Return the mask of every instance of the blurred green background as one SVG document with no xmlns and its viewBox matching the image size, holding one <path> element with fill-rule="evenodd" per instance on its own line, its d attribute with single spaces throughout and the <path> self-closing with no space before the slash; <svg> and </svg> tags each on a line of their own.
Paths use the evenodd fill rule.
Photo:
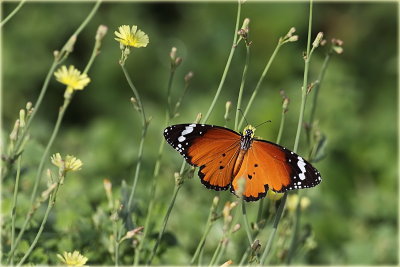
<svg viewBox="0 0 400 267">
<path fill-rule="evenodd" d="M 191 70 L 194 74 L 189 91 L 183 102 L 179 116 L 172 123 L 184 123 L 193 121 L 197 113 L 207 111 L 219 82 L 231 47 L 237 6 L 234 2 L 217 3 L 201 2 L 173 3 L 110 2 L 102 4 L 94 18 L 79 36 L 73 52 L 65 63 L 83 69 L 92 51 L 96 29 L 102 23 L 110 29 L 103 42 L 101 52 L 89 73 L 92 81 L 85 90 L 76 94 L 66 115 L 59 135 L 50 153 L 74 154 L 84 162 L 83 170 L 70 175 L 58 196 L 58 200 L 38 246 L 30 260 L 34 262 L 57 263 L 55 254 L 67 250 L 79 249 L 88 255 L 90 264 L 112 263 L 102 236 L 93 225 L 92 217 L 106 201 L 102 180 L 109 177 L 117 195 L 123 179 L 131 185 L 141 130 L 140 116 L 133 109 L 129 100 L 132 95 L 119 65 L 120 49 L 112 33 L 122 24 L 136 25 L 150 36 L 148 48 L 133 49 L 126 66 L 141 96 L 147 113 L 152 119 L 145 143 L 144 158 L 137 189 L 135 204 L 140 226 L 150 198 L 156 197 L 157 223 L 151 227 L 155 235 L 173 192 L 174 183 L 173 172 L 179 170 L 182 158 L 169 147 L 165 147 L 156 196 L 149 195 L 154 165 L 164 126 L 166 90 L 169 73 L 169 51 L 174 45 L 183 59 L 172 88 L 174 100 L 180 95 L 184 85 L 183 76 Z M 327 137 L 326 158 L 316 164 L 324 181 L 317 187 L 302 192 L 311 199 L 311 206 L 302 216 L 302 223 L 312 225 L 317 247 L 305 256 L 296 258 L 294 262 L 304 264 L 398 264 L 398 197 L 396 140 L 398 59 L 397 54 L 398 3 L 318 3 L 314 3 L 313 36 L 322 31 L 327 39 L 338 38 L 344 41 L 344 54 L 333 56 L 320 92 L 316 115 L 320 129 Z M 247 16 L 250 20 L 251 57 L 244 97 L 246 103 L 280 36 L 284 36 L 291 27 L 296 27 L 300 41 L 284 45 L 275 59 L 247 118 L 253 125 L 269 119 L 273 122 L 257 129 L 257 135 L 272 141 L 276 140 L 281 112 L 280 89 L 284 89 L 291 100 L 281 144 L 292 149 L 297 124 L 304 65 L 302 54 L 306 46 L 309 3 L 249 2 L 243 5 L 241 22 Z M 2 102 L 3 144 L 7 144 L 7 139 L 19 111 L 29 101 L 35 102 L 52 60 L 53 51 L 60 48 L 90 12 L 93 4 L 76 2 L 65 3 L 36 2 L 25 4 L 18 14 L 4 26 L 2 35 L 3 97 Z M 178 197 L 167 228 L 170 241 L 155 264 L 187 264 L 202 234 L 213 195 L 219 195 L 224 200 L 235 199 L 229 192 L 207 191 L 196 176 L 185 183 Z M 20 204 L 18 223 L 22 223 L 37 166 L 56 119 L 59 107 L 62 103 L 64 87 L 53 79 L 31 130 L 31 140 L 25 152 Z M 236 103 L 246 51 L 241 43 L 237 49 L 221 95 L 208 123 L 224 125 L 225 101 Z M 321 68 L 326 47 L 316 49 L 310 68 L 310 82 L 315 80 Z M 3 217 L 9 217 L 13 180 L 3 181 Z M 235 253 L 244 249 L 246 237 L 241 231 L 227 252 L 236 262 Z M 206 243 L 206 253 L 212 253 L 221 235 L 221 227 L 217 224 Z M 27 239 L 31 241 L 42 216 L 37 216 Z M 3 3 L 3 15 L 11 12 L 17 3 Z M 303 133 L 299 154 L 305 153 L 305 137 Z M 248 204 L 251 216 L 256 210 L 257 204 Z M 266 239 L 265 235 L 260 237 L 262 245 Z M 232 119 L 227 126 L 234 128 Z M 125 261 L 131 262 L 127 252 Z"/>
</svg>

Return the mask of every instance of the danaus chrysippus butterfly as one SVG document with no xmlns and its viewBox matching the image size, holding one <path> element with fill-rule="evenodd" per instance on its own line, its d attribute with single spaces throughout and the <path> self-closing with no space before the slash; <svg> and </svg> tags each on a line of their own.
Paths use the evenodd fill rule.
<svg viewBox="0 0 400 267">
<path fill-rule="evenodd" d="M 321 182 L 320 173 L 308 162 L 293 152 L 281 146 L 265 140 L 254 138 L 255 127 L 248 125 L 241 134 L 223 127 L 203 124 L 179 124 L 167 127 L 164 131 L 164 136 L 169 144 L 181 154 L 189 164 L 200 168 L 198 174 L 203 184 L 208 188 L 216 190 L 225 190 L 229 189 L 233 193 L 238 190 L 238 182 L 242 176 L 246 180 L 242 197 L 247 201 L 255 201 L 264 197 L 269 189 L 279 193 L 291 190 L 313 187 Z"/>
</svg>

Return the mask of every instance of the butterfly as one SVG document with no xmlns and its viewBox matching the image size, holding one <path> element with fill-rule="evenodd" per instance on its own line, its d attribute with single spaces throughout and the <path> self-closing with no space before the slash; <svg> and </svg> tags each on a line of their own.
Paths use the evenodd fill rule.
<svg viewBox="0 0 400 267">
<path fill-rule="evenodd" d="M 271 142 L 254 137 L 255 128 L 250 125 L 245 127 L 243 133 L 238 133 L 225 127 L 203 124 L 178 124 L 167 127 L 164 131 L 164 136 L 167 142 L 184 157 L 188 163 L 199 168 L 198 174 L 202 182 L 207 188 L 219 191 L 229 189 L 232 193 L 237 194 L 240 179 L 246 179 L 242 196 L 247 201 L 255 201 L 264 197 L 268 190 L 280 193 L 291 190 L 314 187 L 322 181 L 319 171 L 303 158 L 286 148 Z"/>
</svg>

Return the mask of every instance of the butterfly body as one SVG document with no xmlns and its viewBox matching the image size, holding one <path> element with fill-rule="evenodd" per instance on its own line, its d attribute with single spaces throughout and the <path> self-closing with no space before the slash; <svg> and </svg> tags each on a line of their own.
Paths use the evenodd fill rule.
<svg viewBox="0 0 400 267">
<path fill-rule="evenodd" d="M 218 126 L 202 124 L 180 124 L 167 127 L 164 131 L 164 136 L 169 144 L 181 154 L 189 164 L 200 168 L 198 173 L 202 183 L 208 188 L 216 190 L 226 190 L 230 188 L 231 192 L 236 193 L 239 188 L 239 179 L 245 179 L 245 188 L 242 194 L 244 199 L 248 201 L 254 201 L 264 197 L 269 189 L 277 192 L 312 187 L 320 183 L 321 179 L 319 172 L 308 162 L 288 149 L 268 141 L 254 138 L 255 128 L 249 125 L 240 134 L 230 129 Z"/>
</svg>

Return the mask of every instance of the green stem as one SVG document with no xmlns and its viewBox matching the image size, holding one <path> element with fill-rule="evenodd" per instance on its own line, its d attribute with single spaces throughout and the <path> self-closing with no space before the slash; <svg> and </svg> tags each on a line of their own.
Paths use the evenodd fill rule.
<svg viewBox="0 0 400 267">
<path fill-rule="evenodd" d="M 244 115 L 240 122 L 238 126 L 239 129 L 241 129 L 244 121 L 244 116 L 245 118 L 256 96 L 267 73 L 279 50 L 283 44 L 280 39 L 273 53 L 269 59 L 264 69 L 262 74 L 259 79 L 255 88 L 252 94 L 244 112 Z"/>
<path fill-rule="evenodd" d="M 241 201 L 243 219 L 246 232 L 249 243 L 249 246 L 252 246 L 253 241 L 253 237 L 252 236 L 251 231 L 248 220 L 247 215 L 245 204 L 244 200 Z"/>
<path fill-rule="evenodd" d="M 142 120 L 142 132 L 140 144 L 139 146 L 138 157 L 133 183 L 132 187 L 127 206 L 127 210 L 129 214 L 131 207 L 132 201 L 134 196 L 135 190 L 139 175 L 140 171 L 143 152 L 143 150 L 144 140 L 147 132 L 148 122 L 147 122 L 145 113 L 144 109 L 140 96 L 129 75 L 126 69 L 122 63 L 121 67 L 128 83 L 131 89 L 138 104 L 138 105 Z"/>
<path fill-rule="evenodd" d="M 135 266 L 139 265 L 140 257 L 141 252 L 142 252 L 145 239 L 147 236 L 149 231 L 150 221 L 154 205 L 154 198 L 152 197 L 152 198 L 148 207 L 147 216 L 145 221 L 144 230 L 141 242 L 140 242 L 137 250 L 135 255 L 134 262 L 134 266 Z M 154 196 L 155 196 L 156 183 L 154 179 L 151 191 L 151 196 Z"/>
<path fill-rule="evenodd" d="M 115 249 L 114 247 L 115 257 L 115 266 L 118 266 L 119 264 L 119 248 L 118 231 L 118 225 L 116 220 L 114 220 L 114 227 L 113 225 L 114 231 L 114 243 Z"/>
<path fill-rule="evenodd" d="M 224 239 L 221 239 L 217 246 L 217 247 L 214 253 L 210 262 L 209 266 L 213 266 L 214 265 L 217 258 L 220 252 L 223 240 Z"/>
<path fill-rule="evenodd" d="M 304 117 L 304 113 L 307 96 L 308 75 L 309 69 L 309 65 L 311 58 L 312 53 L 315 47 L 310 50 L 311 43 L 311 39 L 312 17 L 312 0 L 310 0 L 309 15 L 308 33 L 307 46 L 307 53 L 305 59 L 305 67 L 303 79 L 302 94 L 302 98 L 298 123 L 295 142 L 293 152 L 297 152 L 303 121 Z M 295 226 L 295 230 L 292 237 L 287 258 L 287 262 L 289 265 L 293 256 L 297 241 L 297 237 L 300 220 L 300 212 L 297 212 L 296 215 Z M 300 199 L 298 205 L 299 207 Z"/>
<path fill-rule="evenodd" d="M 0 23 L 0 28 L 4 26 L 20 9 L 26 1 L 27 0 L 21 0 L 21 1 L 13 11 Z"/>
<path fill-rule="evenodd" d="M 134 265 L 137 266 L 140 260 L 140 255 L 142 251 L 145 239 L 148 233 L 151 219 L 152 212 L 154 205 L 156 190 L 157 183 L 156 178 L 159 174 L 161 164 L 161 160 L 164 148 L 165 141 L 163 137 L 161 137 L 162 139 L 160 143 L 157 158 L 153 172 L 153 180 L 150 192 L 151 198 L 148 208 L 145 223 L 144 230 L 141 241 L 136 252 L 134 260 Z M 174 114 L 176 114 L 178 107 L 175 107 L 174 113 L 171 115 L 171 90 L 175 72 L 176 69 L 174 65 L 171 64 L 171 69 L 169 78 L 167 86 L 167 103 L 165 119 L 165 127 L 169 126 L 169 121 L 173 118 Z M 185 87 L 184 94 L 185 92 L 187 87 Z M 184 97 L 182 96 L 180 100 Z"/>
<path fill-rule="evenodd" d="M 223 85 L 224 85 L 227 74 L 230 67 L 231 61 L 233 57 L 236 47 L 237 37 L 237 33 L 239 28 L 239 24 L 241 9 L 241 1 L 238 1 L 238 6 L 237 13 L 236 22 L 233 41 L 232 48 L 231 48 L 225 68 L 215 95 L 211 104 L 204 118 L 204 122 L 208 122 L 207 121 L 213 110 L 222 89 Z"/>
<path fill-rule="evenodd" d="M 260 265 L 264 265 L 266 259 L 268 255 L 272 245 L 273 240 L 277 230 L 284 208 L 287 197 L 287 193 L 285 192 L 283 196 L 280 204 L 277 211 L 274 222 L 273 227 L 268 240 L 260 261 Z"/>
<path fill-rule="evenodd" d="M 285 116 L 286 112 L 283 108 L 281 116 L 281 120 L 279 129 L 276 143 L 279 144 L 281 141 L 282 136 L 285 122 Z"/>
<path fill-rule="evenodd" d="M 300 228 L 301 208 L 301 198 L 299 195 L 298 202 L 296 208 L 296 213 L 294 225 L 294 229 L 291 242 L 290 245 L 288 255 L 286 258 L 286 264 L 289 265 L 291 264 L 291 261 L 295 251 L 297 243 L 297 238 Z"/>
<path fill-rule="evenodd" d="M 11 247 L 10 255 L 14 255 L 13 254 L 23 235 L 34 213 L 34 202 L 40 181 L 46 159 L 48 158 L 48 154 L 57 135 L 63 118 L 66 110 L 73 96 L 73 95 L 69 98 L 64 100 L 63 106 L 60 108 L 57 120 L 51 136 L 40 161 L 34 184 L 34 187 L 32 192 L 30 200 L 32 208 L 27 214 L 24 222 L 15 242 L 14 246 Z M 60 57 L 55 57 L 53 62 L 47 75 L 38 98 L 34 109 L 28 121 L 20 138 L 13 153 L 20 151 L 20 147 L 26 143 L 24 141 L 30 125 L 33 119 L 39 108 L 45 94 L 47 90 L 49 82 L 53 74 L 56 67 L 64 61 L 69 53 L 67 49 L 69 41 L 61 48 Z M 71 37 L 78 35 L 91 19 L 97 10 L 101 2 L 102 1 L 97 1 L 91 12 L 80 26 Z"/>
<path fill-rule="evenodd" d="M 314 92 L 313 99 L 311 107 L 309 122 L 308 125 L 309 123 L 310 131 L 313 126 L 315 114 L 316 113 L 317 101 L 323 78 L 324 79 L 328 64 L 330 60 L 332 52 L 328 52 L 325 57 L 324 60 L 321 70 L 318 76 L 317 81 L 313 90 Z M 311 135 L 309 130 L 308 136 L 308 140 L 310 144 L 310 141 Z"/>
<path fill-rule="evenodd" d="M 47 221 L 49 214 L 55 203 L 55 198 L 59 188 L 60 184 L 60 182 L 58 182 L 56 187 L 54 191 L 49 198 L 48 206 L 46 210 L 45 214 L 42 221 L 38 232 L 36 235 L 34 240 L 28 250 L 18 264 L 18 267 L 22 265 L 28 257 L 35 247 L 44 229 L 45 224 Z"/>
<path fill-rule="evenodd" d="M 190 265 L 193 265 L 195 260 L 196 260 L 200 253 L 203 249 L 206 239 L 213 223 L 212 224 L 212 220 L 214 209 L 214 200 L 213 203 L 212 202 L 206 225 L 204 232 L 200 241 L 192 258 L 190 262 Z"/>
<path fill-rule="evenodd" d="M 305 68 L 303 78 L 303 85 L 301 89 L 302 91 L 301 105 L 300 110 L 296 135 L 294 147 L 294 152 L 296 153 L 298 148 L 301 131 L 302 126 L 303 122 L 305 106 L 306 103 L 307 91 L 308 78 L 309 64 L 311 57 L 310 48 L 311 42 L 311 38 L 312 16 L 312 0 L 310 0 L 309 17 L 308 31 L 307 46 L 307 51 L 305 59 Z"/>
<path fill-rule="evenodd" d="M 30 120 L 28 121 L 22 136 L 20 140 L 23 140 L 27 133 L 30 125 L 38 110 L 48 87 L 48 84 L 54 72 L 55 68 L 63 62 L 66 58 L 69 53 L 68 49 L 69 41 L 74 36 L 78 36 L 80 33 L 89 22 L 92 18 L 98 9 L 102 1 L 100 0 L 96 2 L 96 3 L 89 14 L 86 18 L 63 46 L 59 54 L 62 56 L 55 58 L 53 62 L 47 75 L 38 98 L 36 102 L 35 107 L 32 113 Z M 19 147 L 20 143 L 17 143 L 16 150 L 14 151 L 19 151 Z M 85 73 L 87 72 L 88 68 L 89 67 L 85 68 Z"/>
<path fill-rule="evenodd" d="M 49 82 L 52 77 L 55 70 L 59 63 L 58 63 L 56 59 L 55 58 L 47 74 L 43 84 L 39 95 L 36 101 L 35 107 L 33 110 L 29 120 L 28 120 L 22 133 L 13 150 L 10 155 L 12 161 L 15 156 L 15 155 L 22 147 L 21 145 L 27 134 L 30 127 L 31 123 L 38 111 L 41 105 L 43 99 L 48 87 Z"/>
<path fill-rule="evenodd" d="M 156 242 L 154 246 L 150 257 L 147 263 L 147 265 L 151 265 L 153 259 L 156 253 L 158 247 L 160 243 L 167 224 L 168 222 L 169 217 L 176 200 L 177 195 L 182 185 L 183 184 L 177 184 L 174 189 L 174 191 L 173 196 L 171 200 L 166 214 L 164 218 L 161 231 L 160 231 Z"/>
<path fill-rule="evenodd" d="M 171 90 L 174 77 L 176 69 L 174 65 L 171 65 L 171 69 L 169 78 L 167 88 L 167 111 L 168 117 L 169 119 L 173 118 L 174 115 L 172 110 L 172 106 L 171 101 L 172 103 L 171 96 Z"/>
<path fill-rule="evenodd" d="M 11 243 L 11 247 L 14 247 L 15 239 L 15 222 L 16 216 L 17 200 L 18 190 L 20 177 L 21 163 L 21 155 L 19 155 L 17 161 L 17 169 L 15 186 L 14 191 L 12 207 L 12 224 Z M 14 263 L 14 253 L 13 253 L 10 255 L 11 259 L 11 264 L 13 267 Z"/>
<path fill-rule="evenodd" d="M 237 131 L 238 131 L 239 110 L 241 107 L 242 98 L 244 86 L 247 76 L 247 72 L 249 63 L 250 53 L 250 49 L 249 45 L 246 44 L 246 56 L 245 65 L 243 70 L 241 83 L 239 91 L 237 106 L 236 112 L 234 129 Z"/>
<path fill-rule="evenodd" d="M 22 227 L 18 235 L 14 246 L 11 248 L 10 255 L 13 255 L 15 249 L 19 243 L 26 229 L 26 228 L 34 213 L 34 203 L 39 184 L 42 174 L 45 163 L 48 158 L 48 155 L 50 150 L 57 135 L 63 118 L 66 110 L 69 104 L 71 99 L 65 99 L 63 105 L 60 109 L 56 123 L 49 141 L 42 156 L 37 172 L 30 201 L 32 209 L 28 213 L 26 217 Z"/>
</svg>

